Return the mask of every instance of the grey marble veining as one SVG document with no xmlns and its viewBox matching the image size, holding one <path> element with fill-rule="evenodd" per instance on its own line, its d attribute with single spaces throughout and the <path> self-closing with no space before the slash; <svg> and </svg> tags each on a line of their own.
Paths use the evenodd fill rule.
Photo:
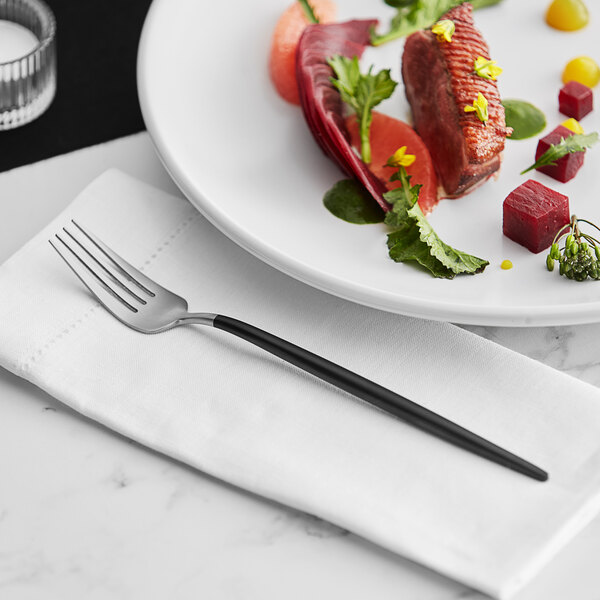
<svg viewBox="0 0 600 600">
<path fill-rule="evenodd" d="M 466 329 L 563 372 L 583 380 L 595 386 L 600 386 L 600 324 L 590 324 L 565 327 L 528 328 L 511 328 L 462 326 Z"/>
</svg>

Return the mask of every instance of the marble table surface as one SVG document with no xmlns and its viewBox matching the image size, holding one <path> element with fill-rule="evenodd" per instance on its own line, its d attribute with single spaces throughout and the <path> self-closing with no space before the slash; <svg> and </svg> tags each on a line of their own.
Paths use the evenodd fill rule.
<svg viewBox="0 0 600 600">
<path fill-rule="evenodd" d="M 483 595 L 384 550 L 332 525 L 236 489 L 144 448 L 76 414 L 35 387 L 0 368 L 0 598 L 4 600 L 67 600 L 188 598 L 286 600 L 313 598 L 437 600 L 484 599 Z M 148 136 L 143 133 L 0 174 L 0 263 L 6 259 L 65 207 L 93 178 L 109 167 L 117 167 L 163 189 L 178 193 L 154 152 Z M 600 324 L 585 326 L 524 329 L 468 327 L 476 333 L 593 384 L 600 385 Z M 600 600 L 600 517 L 571 542 L 520 596 L 517 600 Z"/>
</svg>

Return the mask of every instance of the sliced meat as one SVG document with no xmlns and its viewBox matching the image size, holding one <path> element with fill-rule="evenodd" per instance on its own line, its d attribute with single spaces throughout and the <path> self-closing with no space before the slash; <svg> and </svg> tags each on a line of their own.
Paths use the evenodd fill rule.
<svg viewBox="0 0 600 600">
<path fill-rule="evenodd" d="M 451 19 L 456 26 L 451 42 L 441 41 L 429 30 L 417 32 L 407 38 L 402 59 L 402 73 L 407 97 L 412 109 L 415 128 L 429 149 L 446 197 L 457 197 L 466 193 L 495 173 L 500 167 L 505 140 L 512 130 L 506 127 L 504 112 L 496 82 L 478 76 L 473 69 L 475 59 L 480 56 L 490 61 L 489 49 L 480 32 L 474 27 L 471 4 L 465 3 L 448 11 L 441 19 Z M 489 121 L 482 123 L 474 112 L 465 113 L 463 109 L 477 98 L 479 91 L 488 99 Z"/>
<path fill-rule="evenodd" d="M 311 25 L 305 29 L 298 44 L 296 58 L 296 73 L 301 105 L 308 125 L 315 139 L 326 155 L 333 159 L 348 176 L 356 178 L 367 190 L 384 210 L 389 210 L 389 205 L 382 196 L 386 190 L 385 184 L 372 173 L 353 150 L 344 121 L 344 108 L 339 92 L 330 81 L 333 71 L 327 63 L 327 59 L 335 55 L 341 55 L 349 58 L 356 56 L 360 58 L 370 39 L 370 30 L 378 22 L 374 20 L 354 20 L 343 23 Z"/>
</svg>

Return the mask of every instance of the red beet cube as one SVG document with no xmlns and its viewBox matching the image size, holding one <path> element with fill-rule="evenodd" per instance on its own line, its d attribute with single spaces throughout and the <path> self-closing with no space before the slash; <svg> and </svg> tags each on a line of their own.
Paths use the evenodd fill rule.
<svg viewBox="0 0 600 600">
<path fill-rule="evenodd" d="M 585 151 L 580 151 L 567 154 L 556 162 L 554 165 L 548 165 L 536 168 L 537 170 L 546 174 L 563 183 L 567 182 L 574 177 L 583 164 L 584 160 Z M 561 142 L 561 140 L 573 134 L 573 132 L 564 126 L 560 125 L 547 135 L 539 140 L 535 156 L 536 161 L 548 150 L 551 145 L 555 145 Z"/>
<path fill-rule="evenodd" d="M 593 93 L 591 89 L 584 85 L 576 81 L 570 81 L 559 91 L 559 108 L 560 112 L 577 120 L 581 119 L 593 110 Z"/>
<path fill-rule="evenodd" d="M 550 246 L 558 230 L 570 222 L 568 197 L 553 190 L 534 180 L 530 179 L 511 192 L 506 198 L 503 204 L 503 233 L 512 240 L 522 245 L 534 253 L 538 253 Z"/>
</svg>

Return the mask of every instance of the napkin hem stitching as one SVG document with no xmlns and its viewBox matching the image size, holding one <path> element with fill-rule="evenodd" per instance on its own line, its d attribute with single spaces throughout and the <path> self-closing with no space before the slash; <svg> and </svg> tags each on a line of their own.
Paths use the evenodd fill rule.
<svg viewBox="0 0 600 600">
<path fill-rule="evenodd" d="M 89 307 L 81 316 L 77 317 L 61 331 L 53 336 L 43 346 L 39 346 L 25 359 L 15 364 L 15 368 L 17 372 L 24 375 L 28 373 L 33 365 L 55 344 L 64 338 L 73 331 L 93 314 L 101 305 L 99 302 L 95 302 L 93 306 Z M 164 249 L 180 236 L 199 215 L 194 213 L 178 224 L 171 234 L 166 238 L 152 251 L 139 269 L 142 271 L 154 261 Z"/>
</svg>

